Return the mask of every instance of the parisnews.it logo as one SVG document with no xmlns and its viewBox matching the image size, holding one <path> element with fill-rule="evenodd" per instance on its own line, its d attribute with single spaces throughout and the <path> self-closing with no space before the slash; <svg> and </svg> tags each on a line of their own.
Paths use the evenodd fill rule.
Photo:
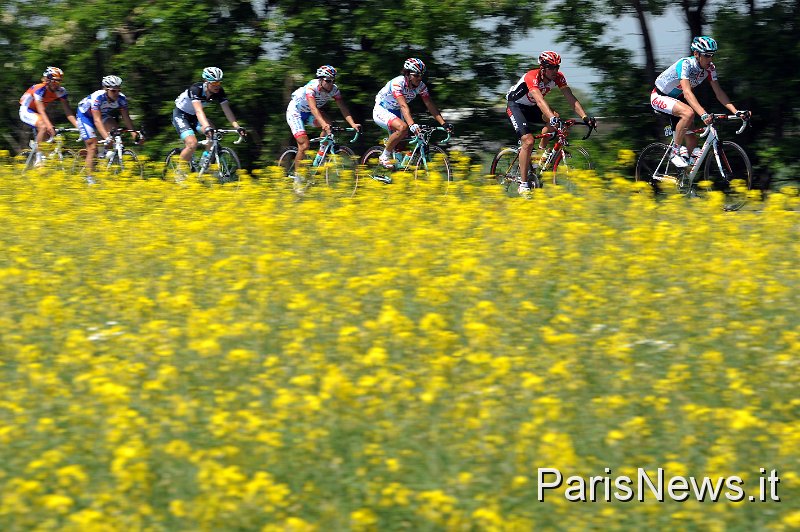
<svg viewBox="0 0 800 532">
<path fill-rule="evenodd" d="M 537 500 L 545 503 L 547 491 L 551 491 L 550 497 L 560 494 L 569 502 L 629 502 L 634 501 L 643 502 L 647 499 L 652 499 L 662 502 L 669 500 L 679 502 L 691 499 L 700 502 L 718 502 L 722 501 L 737 502 L 780 502 L 778 487 L 780 480 L 776 470 L 759 469 L 758 486 L 753 485 L 748 495 L 743 478 L 737 475 L 716 477 L 674 476 L 667 477 L 663 468 L 658 468 L 655 472 L 642 468 L 637 468 L 634 479 L 627 475 L 611 476 L 611 468 L 604 468 L 604 475 L 586 477 L 575 475 L 565 478 L 557 468 L 537 468 Z"/>
</svg>

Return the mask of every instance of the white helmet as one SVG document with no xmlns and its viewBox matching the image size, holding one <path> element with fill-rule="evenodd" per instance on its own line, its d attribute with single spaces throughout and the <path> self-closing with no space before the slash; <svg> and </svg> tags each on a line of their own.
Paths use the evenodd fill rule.
<svg viewBox="0 0 800 532">
<path fill-rule="evenodd" d="M 205 67 L 202 73 L 202 77 L 205 81 L 214 82 L 218 82 L 222 80 L 223 76 L 222 70 L 216 67 Z"/>
<path fill-rule="evenodd" d="M 334 79 L 337 73 L 336 69 L 330 65 L 324 65 L 319 67 L 316 71 L 316 77 L 319 78 L 324 78 L 322 77 Z"/>
<path fill-rule="evenodd" d="M 417 58 L 409 58 L 404 61 L 403 69 L 412 72 L 417 73 L 421 75 L 425 74 L 426 68 L 424 63 L 421 59 Z"/>
<path fill-rule="evenodd" d="M 120 77 L 113 75 L 109 75 L 102 78 L 102 86 L 105 88 L 119 88 L 122 84 L 122 80 Z"/>
</svg>

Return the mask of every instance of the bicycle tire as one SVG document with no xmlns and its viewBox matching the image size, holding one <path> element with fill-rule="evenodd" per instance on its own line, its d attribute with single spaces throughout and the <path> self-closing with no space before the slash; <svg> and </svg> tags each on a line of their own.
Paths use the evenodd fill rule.
<svg viewBox="0 0 800 532">
<path fill-rule="evenodd" d="M 421 157 L 419 157 L 415 164 L 414 177 L 415 181 L 425 181 L 431 183 L 439 184 L 437 172 L 441 177 L 441 191 L 446 195 L 453 180 L 453 174 L 448 155 L 440 146 L 429 146 L 427 160 Z"/>
<path fill-rule="evenodd" d="M 143 165 L 139 162 L 137 154 L 132 150 L 128 149 L 124 149 L 122 153 L 122 161 L 115 154 L 113 158 L 108 161 L 107 168 L 109 174 L 116 176 L 128 169 L 133 177 L 144 178 L 144 170 Z"/>
<path fill-rule="evenodd" d="M 519 152 L 518 148 L 507 147 L 501 149 L 495 156 L 490 167 L 490 175 L 493 176 L 495 181 L 502 186 L 509 195 L 516 195 L 518 187 L 521 183 L 521 178 L 519 162 Z M 528 170 L 528 183 L 531 188 L 541 188 L 541 183 L 537 174 L 531 163 L 529 163 Z"/>
<path fill-rule="evenodd" d="M 747 202 L 748 191 L 752 189 L 752 167 L 748 157 L 742 147 L 732 141 L 720 141 L 718 147 L 719 163 L 725 167 L 721 169 L 713 150 L 707 155 L 704 168 L 704 181 L 712 184 L 705 188 L 703 192 L 719 192 L 723 194 L 723 208 L 728 211 L 738 210 Z"/>
<path fill-rule="evenodd" d="M 570 150 L 564 149 L 561 150 L 561 157 L 553 173 L 552 181 L 554 185 L 559 185 L 571 193 L 575 193 L 577 189 L 577 185 L 574 179 L 576 172 L 581 171 L 591 170 L 593 166 L 589 152 L 582 147 L 577 147 Z"/>
<path fill-rule="evenodd" d="M 181 148 L 173 148 L 168 154 L 165 159 L 164 168 L 162 175 L 162 180 L 173 180 L 178 183 L 183 182 L 186 178 L 186 168 L 187 166 L 180 157 L 182 150 Z"/>
<path fill-rule="evenodd" d="M 384 146 L 373 146 L 366 151 L 361 160 L 361 166 L 365 168 L 357 173 L 355 189 L 372 187 L 373 183 L 380 184 L 388 184 L 392 182 L 392 174 L 395 170 L 390 168 L 386 168 L 380 164 L 379 159 L 384 150 Z"/>
<path fill-rule="evenodd" d="M 662 183 L 666 183 L 677 184 L 681 179 L 680 170 L 670 163 L 668 151 L 670 147 L 663 143 L 658 142 L 647 145 L 642 151 L 637 160 L 634 179 L 638 182 L 645 182 L 649 184 L 654 192 L 659 192 Z"/>
<path fill-rule="evenodd" d="M 241 168 L 241 164 L 237 155 L 233 149 L 226 147 L 220 148 L 215 161 L 209 168 L 213 177 L 220 184 L 236 183 L 238 185 L 240 177 L 237 171 Z"/>
<path fill-rule="evenodd" d="M 353 196 L 357 189 L 357 157 L 354 151 L 346 146 L 340 146 L 336 145 L 332 152 L 327 155 L 321 166 L 315 169 L 320 175 L 324 175 L 324 180 L 328 187 L 338 195 L 343 196 Z"/>
</svg>

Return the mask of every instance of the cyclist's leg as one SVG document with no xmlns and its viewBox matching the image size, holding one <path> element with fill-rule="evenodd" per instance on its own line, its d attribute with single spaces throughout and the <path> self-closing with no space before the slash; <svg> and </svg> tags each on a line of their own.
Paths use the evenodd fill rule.
<svg viewBox="0 0 800 532">
<path fill-rule="evenodd" d="M 507 107 L 507 115 L 521 142 L 519 155 L 520 177 L 523 184 L 527 184 L 529 178 L 528 171 L 535 140 L 533 134 L 530 129 L 530 125 L 537 117 L 541 119 L 541 111 L 535 106 L 523 106 L 515 102 L 508 102 Z"/>
<path fill-rule="evenodd" d="M 306 124 L 310 121 L 308 117 L 314 118 L 310 113 L 305 113 L 298 111 L 296 107 L 290 103 L 286 113 L 286 119 L 297 145 L 297 153 L 295 157 L 295 168 L 299 168 L 305 156 L 305 152 L 309 149 L 310 145 L 309 139 L 305 129 Z"/>
<path fill-rule="evenodd" d="M 198 126 L 198 122 L 196 116 L 190 115 L 177 108 L 174 108 L 172 122 L 181 139 L 184 143 L 184 147 L 181 153 L 181 159 L 188 164 L 191 162 L 193 155 L 197 147 L 197 138 L 194 129 Z"/>
<path fill-rule="evenodd" d="M 678 99 L 663 94 L 659 94 L 657 90 L 651 91 L 651 107 L 657 111 L 671 116 L 677 119 L 677 124 L 673 122 L 673 134 L 675 149 L 678 150 L 683 144 L 686 132 L 691 127 L 694 117 L 694 112 L 689 105 Z M 697 143 L 697 139 L 691 134 L 687 140 L 692 145 L 688 147 L 687 153 L 691 153 L 691 149 L 695 147 Z"/>
<path fill-rule="evenodd" d="M 22 105 L 19 110 L 19 117 L 23 123 L 31 127 L 33 136 L 33 140 L 37 148 L 40 142 L 39 140 L 43 132 L 43 128 L 37 128 L 39 117 L 38 113 L 31 110 L 27 105 Z"/>
<path fill-rule="evenodd" d="M 97 138 L 95 126 L 92 117 L 83 113 L 77 112 L 76 116 L 80 139 L 85 142 L 86 150 L 86 168 L 89 178 L 94 171 L 95 165 L 95 159 L 97 151 Z"/>
<path fill-rule="evenodd" d="M 381 159 L 391 159 L 397 145 L 400 141 L 408 136 L 409 127 L 401 117 L 399 110 L 389 110 L 377 104 L 373 108 L 373 118 L 376 124 L 385 130 L 389 133 L 389 137 L 384 149 Z"/>
</svg>

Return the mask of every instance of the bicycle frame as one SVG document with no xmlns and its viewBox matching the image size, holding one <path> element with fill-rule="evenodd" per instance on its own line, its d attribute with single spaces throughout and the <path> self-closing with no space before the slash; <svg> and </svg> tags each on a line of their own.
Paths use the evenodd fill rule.
<svg viewBox="0 0 800 532">
<path fill-rule="evenodd" d="M 210 165 L 214 162 L 219 163 L 220 142 L 226 133 L 238 133 L 237 129 L 214 129 L 209 137 L 197 143 L 200 146 L 207 148 L 208 158 L 200 158 L 197 168 L 198 175 L 201 176 L 209 170 Z M 232 143 L 239 144 L 244 141 L 244 136 L 240 135 L 238 139 Z"/>
<path fill-rule="evenodd" d="M 449 140 L 451 135 L 444 127 L 421 126 L 419 134 L 408 140 L 409 146 L 413 148 L 409 155 L 403 154 L 403 160 L 395 163 L 401 170 L 407 171 L 412 164 L 416 165 L 417 160 L 422 161 L 425 170 L 428 170 L 430 140 L 433 134 L 437 131 L 447 132 L 446 138 L 438 142 L 445 145 Z"/>
<path fill-rule="evenodd" d="M 60 159 L 63 158 L 64 133 L 73 132 L 77 133 L 79 130 L 76 128 L 57 128 L 54 135 L 44 142 L 50 143 L 54 143 L 54 147 L 51 153 Z M 42 153 L 39 148 L 39 144 L 34 138 L 29 142 L 30 152 L 26 159 L 23 171 L 27 170 L 33 167 L 36 159 L 37 154 Z"/>
<path fill-rule="evenodd" d="M 562 127 L 558 128 L 554 132 L 550 132 L 534 136 L 535 139 L 548 138 L 556 138 L 555 143 L 545 162 L 539 166 L 538 171 L 540 176 L 547 170 L 551 169 L 554 174 L 559 165 L 564 159 L 564 148 L 569 145 L 568 135 L 571 127 L 577 124 L 586 125 L 573 119 L 568 119 L 562 123 Z M 591 135 L 594 128 L 587 125 L 588 131 L 582 140 L 588 139 Z M 552 166 L 552 168 L 547 167 Z"/>
<path fill-rule="evenodd" d="M 315 156 L 312 167 L 318 167 L 324 165 L 325 160 L 329 154 L 333 152 L 336 146 L 335 135 L 336 132 L 350 132 L 355 131 L 355 136 L 348 142 L 352 144 L 356 142 L 360 135 L 360 131 L 351 128 L 337 127 L 332 127 L 330 135 L 326 135 L 313 139 L 309 139 L 310 143 L 320 142 L 320 147 Z"/>
</svg>

